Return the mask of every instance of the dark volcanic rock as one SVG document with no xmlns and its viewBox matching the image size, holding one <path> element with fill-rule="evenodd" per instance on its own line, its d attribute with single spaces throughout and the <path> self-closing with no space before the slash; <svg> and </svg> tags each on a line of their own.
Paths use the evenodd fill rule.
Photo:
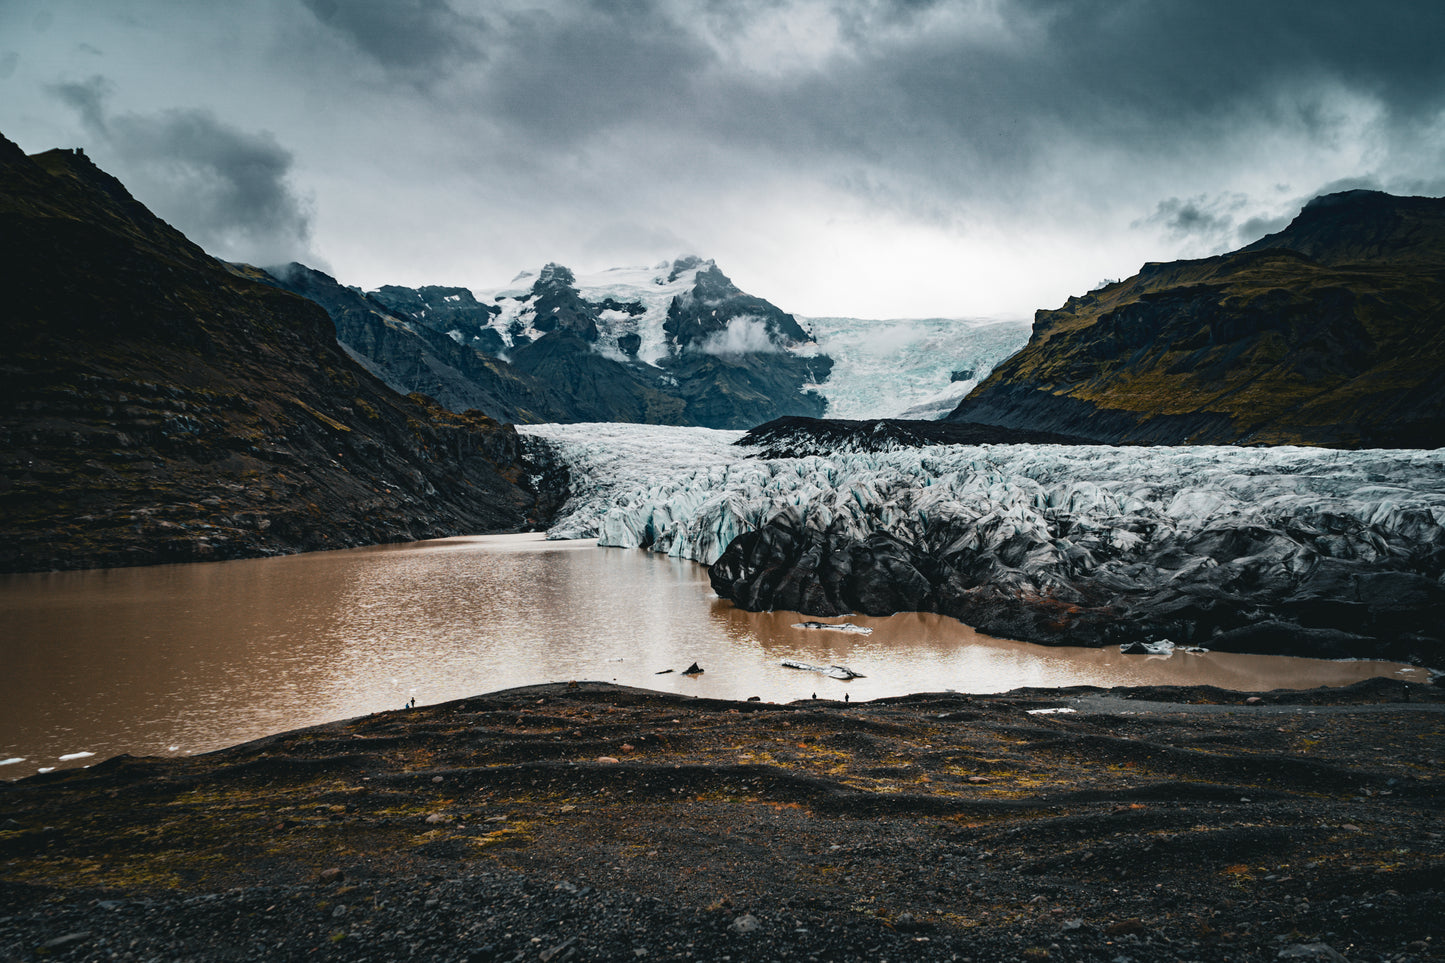
<svg viewBox="0 0 1445 963">
<path fill-rule="evenodd" d="M 812 340 L 791 315 L 765 300 L 743 292 L 713 264 L 697 272 L 695 286 L 688 297 L 673 299 L 664 328 L 679 349 L 698 348 L 715 349 L 716 339 L 725 339 L 731 325 L 758 325 L 769 340 L 781 346 L 804 343 Z M 697 261 L 677 262 L 685 267 L 696 266 Z"/>
<path fill-rule="evenodd" d="M 964 423 L 892 419 L 861 420 L 826 419 L 792 416 L 772 420 L 750 430 L 736 443 L 741 446 L 758 447 L 760 457 L 785 458 L 832 454 L 842 452 L 879 452 L 936 445 L 1028 444 L 1076 444 L 1087 443 L 1077 437 L 1030 430 Z"/>
<path fill-rule="evenodd" d="M 496 356 L 503 351 L 505 344 L 500 334 L 490 326 L 491 319 L 501 311 L 497 306 L 478 303 L 469 288 L 428 285 L 417 289 L 387 285 L 371 293 L 368 297 L 408 320 L 423 325 L 439 334 L 457 334 L 460 343 L 489 356 Z"/>
<path fill-rule="evenodd" d="M 730 702 L 584 682 L 531 687 L 314 727 L 203 755 L 162 759 L 115 758 L 95 766 L 0 783 L 4 811 L 13 817 L 0 834 L 0 959 L 448 961 L 824 960 L 1274 963 L 1278 959 L 1348 959 L 1423 962 L 1444 936 L 1437 752 L 1445 691 L 1377 679 L 1343 688 L 1249 694 L 1209 688 L 1023 689 L 998 695 L 920 694 L 873 701 Z M 740 764 L 739 747 L 766 749 Z"/>
<path fill-rule="evenodd" d="M 825 356 L 801 356 L 770 352 L 749 353 L 724 356 L 693 352 L 685 352 L 662 363 L 663 370 L 677 383 L 669 389 L 683 401 L 685 415 L 680 423 L 719 428 L 742 429 L 782 416 L 820 416 L 826 408 L 826 400 L 817 393 L 802 391 L 802 387 L 824 381 L 832 369 L 832 360 Z"/>
<path fill-rule="evenodd" d="M 599 336 L 594 308 L 581 298 L 575 286 L 575 275 L 567 268 L 558 264 L 550 263 L 544 266 L 532 288 L 532 294 L 536 316 L 533 324 L 538 330 L 548 333 L 559 330 L 570 332 L 588 342 L 596 342 Z"/>
<path fill-rule="evenodd" d="M 333 325 L 317 305 L 218 262 L 152 214 L 78 152 L 52 151 L 30 158 L 0 137 L 0 254 L 7 299 L 0 326 L 7 347 L 0 361 L 0 514 L 7 537 L 0 547 L 0 570 L 13 571 L 233 558 L 524 527 L 531 498 L 513 482 L 520 472 L 517 435 L 476 411 L 453 415 L 422 398 L 404 399 L 356 365 L 337 344 Z"/>
<path fill-rule="evenodd" d="M 954 421 L 1059 432 L 1107 443 L 1182 444 L 1305 444 L 1338 447 L 1445 447 L 1445 199 L 1351 191 L 1313 200 L 1288 228 L 1233 253 L 1194 261 L 1146 264 L 1137 276 L 1070 300 L 1058 310 L 1037 312 L 1031 344 L 1002 365 L 949 416 Z"/>
<path fill-rule="evenodd" d="M 412 289 L 390 288 L 386 299 L 344 286 L 328 275 L 297 263 L 267 270 L 276 285 L 312 300 L 324 307 L 335 325 L 337 340 L 366 368 L 401 394 L 421 392 L 452 411 L 479 410 L 509 423 L 578 420 L 568 397 L 557 386 L 534 379 L 471 345 L 459 343 L 443 331 L 392 311 L 388 304 L 403 304 L 424 313 L 426 304 L 418 293 L 415 304 L 403 294 Z M 485 332 L 501 341 L 494 329 L 486 328 Z M 451 292 L 453 288 L 421 289 Z M 478 334 L 472 341 L 487 341 Z"/>
<path fill-rule="evenodd" d="M 669 392 L 657 369 L 637 364 L 625 364 L 598 353 L 585 338 L 568 329 L 558 329 L 534 342 L 513 348 L 510 356 L 513 370 L 537 383 L 565 386 L 567 417 L 552 420 L 571 422 L 614 421 L 651 424 L 691 424 L 683 416 L 683 403 Z"/>
<path fill-rule="evenodd" d="M 1396 544 L 1394 560 L 1320 558 L 1329 537 L 1245 527 L 1221 528 L 1185 539 L 1164 536 L 1148 539 L 1120 565 L 1100 565 L 1113 553 L 1110 539 L 1069 532 L 1070 518 L 1057 515 L 1046 532 L 1021 529 L 999 514 L 973 519 L 946 516 L 894 524 L 888 532 L 861 533 L 838 526 L 824 532 L 804 524 L 797 512 L 785 512 L 760 528 L 737 536 L 709 570 L 717 595 L 751 611 L 785 610 L 820 616 L 930 611 L 952 616 L 991 635 L 1046 644 L 1096 645 L 1159 640 L 1231 651 L 1337 658 L 1386 658 L 1445 666 L 1445 637 L 1436 614 L 1445 610 L 1445 586 L 1411 567 L 1440 571 L 1439 552 Z M 1183 567 L 1191 571 L 1188 579 L 1174 578 Z"/>
</svg>

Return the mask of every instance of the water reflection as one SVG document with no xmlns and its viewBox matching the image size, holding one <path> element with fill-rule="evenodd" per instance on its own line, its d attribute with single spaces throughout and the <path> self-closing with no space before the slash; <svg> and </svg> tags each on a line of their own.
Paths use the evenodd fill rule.
<svg viewBox="0 0 1445 963">
<path fill-rule="evenodd" d="M 690 562 L 582 542 L 543 542 L 536 536 L 493 536 L 235 562 L 0 577 L 0 760 L 24 758 L 0 768 L 0 778 L 15 778 L 44 768 L 84 764 L 122 752 L 148 755 L 199 752 L 302 726 L 401 707 L 413 695 L 422 705 L 536 682 L 595 679 L 705 696 L 786 701 L 809 697 L 866 699 L 926 690 L 994 692 L 1022 686 L 1207 683 L 1241 690 L 1345 684 L 1377 673 L 1424 680 L 1424 674 L 1386 663 L 1349 663 L 1220 654 L 1124 657 L 1115 649 L 1047 648 L 988 638 L 946 617 L 924 614 L 846 620 L 874 629 L 869 636 L 797 628 L 795 613 L 746 613 L 712 596 L 705 569 Z M 844 682 L 779 666 L 781 658 L 849 665 L 867 677 Z M 694 660 L 707 670 L 699 677 L 679 674 Z M 62 763 L 60 756 L 91 751 L 97 756 Z"/>
</svg>

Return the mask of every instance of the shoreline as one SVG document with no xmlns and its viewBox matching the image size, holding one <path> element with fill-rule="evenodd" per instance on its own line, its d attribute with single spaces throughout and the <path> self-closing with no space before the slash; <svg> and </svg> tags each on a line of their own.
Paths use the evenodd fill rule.
<svg viewBox="0 0 1445 963">
<path fill-rule="evenodd" d="M 794 628 L 811 620 L 799 613 L 751 613 L 715 598 L 699 565 L 637 550 L 591 548 L 591 542 L 548 541 L 534 534 L 469 538 L 230 563 L 225 570 L 203 565 L 14 577 L 0 601 L 10 632 L 0 648 L 12 670 L 12 696 L 0 710 L 0 760 L 23 756 L 27 762 L 0 767 L 7 781 L 44 768 L 94 763 L 121 752 L 143 755 L 206 751 L 289 730 L 417 702 L 431 704 L 525 684 L 587 679 L 740 700 L 754 695 L 777 702 L 848 693 L 856 701 L 950 688 L 968 694 L 1000 693 L 1019 686 L 1211 684 L 1242 691 L 1347 683 L 1374 674 L 1427 681 L 1426 672 L 1397 663 L 1341 662 L 1234 654 L 1122 655 L 1118 649 L 1044 646 L 989 638 L 948 616 L 927 613 L 841 619 L 874 630 L 867 634 Z M 867 678 L 846 682 L 780 667 L 782 659 L 849 667 Z M 517 596 L 521 573 L 535 573 L 551 588 Z M 685 679 L 680 672 L 696 660 L 707 672 Z M 96 753 L 78 762 L 59 759 L 80 752 Z M 651 586 L 643 600 L 634 598 L 639 586 Z"/>
<path fill-rule="evenodd" d="M 534 686 L 296 730 L 200 756 L 169 759 L 118 757 L 96 766 L 0 784 L 0 888 L 12 910 L 0 919 L 0 956 L 102 959 L 118 948 L 139 958 L 383 960 L 421 953 L 439 959 L 580 959 L 795 958 L 1150 960 L 1272 960 L 1291 947 L 1325 943 L 1348 959 L 1427 960 L 1440 952 L 1443 914 L 1445 689 L 1376 679 L 1340 689 L 1282 690 L 1255 696 L 1202 687 L 1022 689 L 990 697 L 930 692 L 865 702 L 739 703 L 595 683 Z"/>
</svg>

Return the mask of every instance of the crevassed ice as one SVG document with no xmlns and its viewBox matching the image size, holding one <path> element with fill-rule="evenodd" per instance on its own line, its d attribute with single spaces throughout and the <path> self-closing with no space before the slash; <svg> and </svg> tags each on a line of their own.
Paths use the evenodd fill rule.
<svg viewBox="0 0 1445 963">
<path fill-rule="evenodd" d="M 838 530 L 859 538 L 881 530 L 909 540 L 936 538 L 939 531 L 957 533 L 959 544 L 929 546 L 940 554 L 970 548 L 990 551 L 1015 538 L 1031 544 L 1040 561 L 1080 565 L 1078 547 L 1120 569 L 1149 546 L 1218 528 L 1254 527 L 1284 536 L 1308 527 L 1315 545 L 1347 558 L 1445 541 L 1445 451 L 1342 451 L 1306 448 L 1134 447 L 1023 445 L 948 446 L 765 460 L 734 444 L 741 432 L 633 424 L 519 426 L 529 445 L 544 444 L 571 469 L 572 494 L 548 537 L 597 538 L 603 546 L 640 547 L 711 565 L 734 538 L 788 511 L 810 528 Z"/>
</svg>

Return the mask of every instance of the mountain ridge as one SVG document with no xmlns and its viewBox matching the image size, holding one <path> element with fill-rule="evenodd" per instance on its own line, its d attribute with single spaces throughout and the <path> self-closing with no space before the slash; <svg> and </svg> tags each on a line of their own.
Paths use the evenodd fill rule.
<svg viewBox="0 0 1445 963">
<path fill-rule="evenodd" d="M 0 572 L 236 558 L 527 527 L 536 523 L 537 500 L 523 489 L 516 433 L 477 412 L 449 413 L 422 396 L 401 397 L 363 370 L 337 345 L 333 323 L 318 305 L 221 264 L 160 219 L 78 151 L 54 150 L 31 157 L 0 136 L 0 271 L 7 297 L 0 328 L 7 349 L 0 359 L 0 515 L 8 538 L 0 546 Z"/>
<path fill-rule="evenodd" d="M 710 261 L 693 256 L 651 267 L 606 272 L 615 283 L 589 290 L 568 267 L 553 262 L 479 298 L 470 289 L 432 285 L 416 289 L 386 284 L 372 293 L 345 287 L 321 272 L 295 264 L 268 270 L 278 286 L 317 300 L 331 315 L 342 343 L 363 364 L 399 391 L 422 391 L 453 410 L 472 406 L 517 423 L 611 421 L 744 428 L 785 415 L 821 416 L 827 401 L 809 389 L 828 376 L 833 361 L 810 347 L 813 341 L 795 318 L 765 300 L 742 292 Z"/>
</svg>

